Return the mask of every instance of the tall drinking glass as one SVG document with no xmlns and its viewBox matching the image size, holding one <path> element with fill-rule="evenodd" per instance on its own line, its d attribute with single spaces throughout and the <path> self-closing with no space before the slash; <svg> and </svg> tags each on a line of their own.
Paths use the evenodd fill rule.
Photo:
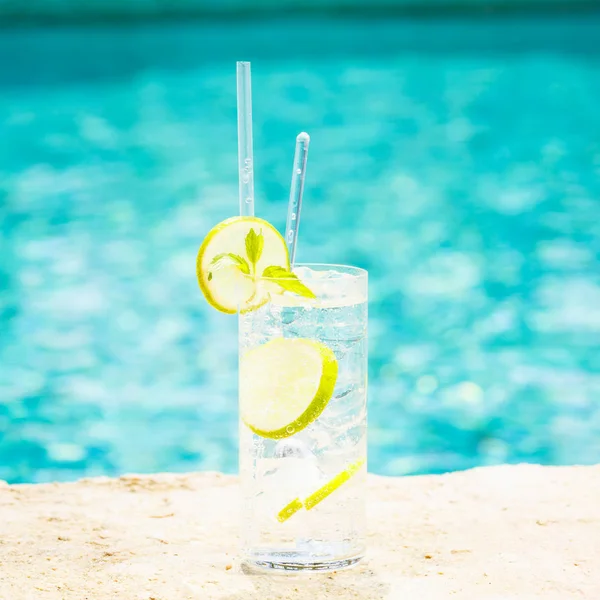
<svg viewBox="0 0 600 600">
<path fill-rule="evenodd" d="M 289 292 L 271 294 L 270 299 L 255 310 L 240 315 L 239 329 L 240 377 L 240 474 L 242 490 L 242 546 L 245 560 L 262 568 L 301 570 L 323 570 L 344 568 L 360 561 L 365 551 L 366 433 L 367 427 L 367 272 L 359 268 L 336 265 L 315 264 L 298 266 L 293 270 L 317 298 L 312 300 Z M 272 280 L 274 289 L 290 288 L 289 283 Z M 261 389 L 277 390 L 271 397 L 261 397 Z M 267 424 L 278 421 L 277 430 Z"/>
</svg>

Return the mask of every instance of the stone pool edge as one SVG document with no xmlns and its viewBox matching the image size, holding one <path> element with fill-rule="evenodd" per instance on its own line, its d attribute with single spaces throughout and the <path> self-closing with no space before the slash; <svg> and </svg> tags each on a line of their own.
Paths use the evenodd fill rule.
<svg viewBox="0 0 600 600">
<path fill-rule="evenodd" d="M 533 598 L 600 598 L 600 576 L 596 562 L 600 556 L 600 466 L 551 467 L 519 465 L 480 468 L 441 475 L 405 477 L 368 476 L 369 554 L 366 562 L 355 570 L 326 575 L 281 577 L 247 572 L 237 558 L 237 476 L 212 473 L 129 475 L 118 478 L 90 478 L 71 483 L 10 485 L 0 482 L 0 513 L 3 523 L 0 539 L 0 599 L 103 600 L 112 597 L 140 600 L 229 600 L 329 598 L 388 599 L 420 597 L 429 600 L 455 599 L 526 600 Z"/>
</svg>

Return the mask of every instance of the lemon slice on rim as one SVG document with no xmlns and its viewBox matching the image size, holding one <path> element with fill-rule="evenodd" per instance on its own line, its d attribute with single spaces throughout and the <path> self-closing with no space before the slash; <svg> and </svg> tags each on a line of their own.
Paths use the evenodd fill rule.
<svg viewBox="0 0 600 600">
<path fill-rule="evenodd" d="M 256 434 L 266 438 L 279 439 L 288 437 L 302 430 L 319 417 L 333 395 L 338 373 L 338 363 L 332 350 L 319 342 L 303 338 L 277 338 L 244 353 L 240 359 L 240 409 L 242 421 Z"/>
<path fill-rule="evenodd" d="M 271 224 L 261 218 L 237 216 L 227 219 L 214 227 L 208 234 L 201 245 L 197 256 L 196 269 L 199 286 L 210 305 L 222 312 L 232 314 L 256 309 L 268 300 L 268 288 L 257 279 L 269 267 L 290 270 L 289 256 L 284 239 Z"/>
</svg>

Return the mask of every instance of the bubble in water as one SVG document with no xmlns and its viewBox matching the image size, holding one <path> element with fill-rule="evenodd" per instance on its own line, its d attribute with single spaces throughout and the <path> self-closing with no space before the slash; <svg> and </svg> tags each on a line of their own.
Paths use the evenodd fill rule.
<svg viewBox="0 0 600 600">
<path fill-rule="evenodd" d="M 289 439 L 285 439 L 278 442 L 274 451 L 274 456 L 277 458 L 310 458 L 313 454 L 308 446 L 303 442 L 299 440 Z"/>
<path fill-rule="evenodd" d="M 286 427 L 286 432 L 290 434 L 293 434 L 295 432 L 295 428 L 291 425 Z"/>
</svg>

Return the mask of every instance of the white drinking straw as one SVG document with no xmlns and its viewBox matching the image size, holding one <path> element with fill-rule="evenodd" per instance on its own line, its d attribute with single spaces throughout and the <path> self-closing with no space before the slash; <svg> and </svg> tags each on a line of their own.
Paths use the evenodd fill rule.
<svg viewBox="0 0 600 600">
<path fill-rule="evenodd" d="M 286 243 L 288 248 L 291 266 L 292 270 L 294 266 L 301 211 L 308 152 L 310 137 L 307 133 L 303 132 L 297 136 L 296 141 L 294 160 L 286 226 Z"/>
<path fill-rule="evenodd" d="M 239 179 L 239 193 L 240 215 L 245 216 L 254 216 L 254 175 L 252 129 L 251 62 L 237 62 L 237 104 L 238 126 L 238 157 Z"/>
</svg>

